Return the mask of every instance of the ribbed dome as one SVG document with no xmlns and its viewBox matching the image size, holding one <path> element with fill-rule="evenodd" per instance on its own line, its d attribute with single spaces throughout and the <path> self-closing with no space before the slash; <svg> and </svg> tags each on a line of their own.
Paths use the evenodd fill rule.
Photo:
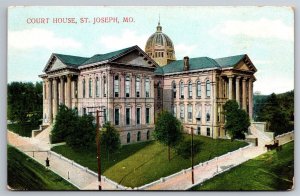
<svg viewBox="0 0 300 196">
<path fill-rule="evenodd" d="M 173 44 L 171 40 L 166 34 L 162 33 L 162 28 L 159 23 L 157 27 L 157 31 L 151 35 L 148 39 L 146 43 L 146 49 L 148 48 L 155 47 L 155 45 L 164 46 L 171 47 L 169 48 L 174 50 L 174 48 Z"/>
<path fill-rule="evenodd" d="M 156 29 L 156 32 L 151 35 L 148 39 L 146 43 L 145 50 L 147 54 L 151 57 L 161 66 L 168 64 L 171 60 L 176 60 L 174 46 L 172 41 L 166 34 L 162 33 L 162 27 L 159 22 L 158 25 Z"/>
</svg>

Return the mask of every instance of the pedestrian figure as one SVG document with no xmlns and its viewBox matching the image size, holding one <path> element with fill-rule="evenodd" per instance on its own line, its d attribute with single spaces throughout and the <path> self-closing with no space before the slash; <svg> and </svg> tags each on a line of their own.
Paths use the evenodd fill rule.
<svg viewBox="0 0 300 196">
<path fill-rule="evenodd" d="M 45 161 L 46 161 L 46 166 L 47 168 L 50 167 L 50 159 L 49 161 L 48 156 Z"/>
</svg>

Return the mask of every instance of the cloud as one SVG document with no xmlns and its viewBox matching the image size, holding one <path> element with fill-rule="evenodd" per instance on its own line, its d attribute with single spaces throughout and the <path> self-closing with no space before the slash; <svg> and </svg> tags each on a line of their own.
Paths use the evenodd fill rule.
<svg viewBox="0 0 300 196">
<path fill-rule="evenodd" d="M 150 35 L 140 35 L 135 31 L 127 29 L 126 29 L 122 31 L 121 35 L 105 35 L 100 37 L 98 41 L 101 44 L 105 47 L 110 50 L 119 49 L 129 47 L 134 45 L 138 45 L 143 51 L 145 47 L 145 44 Z"/>
<path fill-rule="evenodd" d="M 282 40 L 293 41 L 294 39 L 294 30 L 293 26 L 289 26 L 285 24 L 284 24 L 282 20 L 271 20 L 264 18 L 262 18 L 258 20 L 253 20 L 243 21 L 237 20 L 227 21 L 223 23 L 219 26 L 214 29 L 215 34 L 216 33 L 221 33 L 230 36 L 242 35 L 254 38 L 273 38 Z"/>
<path fill-rule="evenodd" d="M 189 45 L 182 43 L 178 44 L 175 44 L 175 50 L 177 59 L 180 59 L 184 57 L 184 56 L 188 56 L 192 57 L 196 54 L 193 53 L 196 51 L 197 47 L 197 45 L 195 45 L 191 44 Z"/>
<path fill-rule="evenodd" d="M 8 36 L 8 46 L 13 48 L 25 50 L 28 49 L 37 48 L 56 49 L 79 48 L 82 46 L 81 43 L 71 38 L 66 38 L 60 37 L 56 35 L 52 31 L 44 29 L 38 28 L 33 28 L 31 29 L 24 30 L 18 31 L 9 31 Z"/>
</svg>

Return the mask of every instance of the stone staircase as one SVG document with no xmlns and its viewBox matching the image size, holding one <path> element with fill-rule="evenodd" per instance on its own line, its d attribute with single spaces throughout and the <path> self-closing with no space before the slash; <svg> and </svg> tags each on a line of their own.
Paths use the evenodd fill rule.
<svg viewBox="0 0 300 196">
<path fill-rule="evenodd" d="M 40 141 L 41 142 L 45 144 L 50 145 L 50 135 L 52 127 L 53 126 L 48 126 L 46 127 L 41 127 L 41 129 L 40 129 L 38 134 L 32 134 L 32 138 L 33 138 Z"/>
<path fill-rule="evenodd" d="M 267 144 L 273 144 L 274 142 L 274 133 L 272 132 L 267 132 L 266 129 L 266 123 L 264 122 L 251 122 L 251 125 L 250 125 L 248 134 L 247 138 L 257 138 L 258 142 L 258 146 L 264 146 Z"/>
</svg>

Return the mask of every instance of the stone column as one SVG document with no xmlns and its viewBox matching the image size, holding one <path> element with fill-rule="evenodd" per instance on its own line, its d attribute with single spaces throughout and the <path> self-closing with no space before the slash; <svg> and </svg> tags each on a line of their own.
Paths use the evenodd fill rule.
<svg viewBox="0 0 300 196">
<path fill-rule="evenodd" d="M 59 100 L 59 104 L 65 104 L 64 99 L 64 79 L 62 75 L 60 78 L 60 85 Z"/>
<path fill-rule="evenodd" d="M 218 95 L 219 93 L 219 98 L 223 98 L 224 94 L 223 89 L 223 83 L 222 79 L 223 81 L 222 77 L 219 77 L 219 86 L 218 84 L 219 88 L 219 92 Z"/>
<path fill-rule="evenodd" d="M 246 110 L 247 105 L 246 100 L 246 82 L 247 78 L 243 78 L 242 81 L 242 109 Z"/>
<path fill-rule="evenodd" d="M 48 115 L 49 123 L 52 124 L 52 119 L 53 121 L 52 116 L 52 108 L 53 110 L 52 105 L 52 79 L 49 79 L 48 82 Z"/>
<path fill-rule="evenodd" d="M 233 80 L 233 76 L 228 76 L 229 82 L 229 100 L 232 100 L 233 96 L 232 94 L 233 92 L 232 93 L 233 89 L 232 86 L 233 88 L 232 84 L 233 86 L 232 78 Z"/>
<path fill-rule="evenodd" d="M 240 80 L 241 77 L 236 77 L 236 100 L 239 106 L 240 106 L 240 88 L 239 84 Z"/>
<path fill-rule="evenodd" d="M 249 116 L 251 121 L 253 117 L 253 80 L 251 77 L 249 80 L 249 87 L 248 91 L 249 95 L 248 94 L 249 104 Z"/>
<path fill-rule="evenodd" d="M 57 80 L 55 77 L 53 80 L 53 117 L 55 120 L 58 109 L 58 85 Z"/>
<path fill-rule="evenodd" d="M 67 82 L 66 97 L 66 106 L 69 108 L 73 107 L 72 106 L 71 90 L 71 75 L 67 75 Z"/>
</svg>

